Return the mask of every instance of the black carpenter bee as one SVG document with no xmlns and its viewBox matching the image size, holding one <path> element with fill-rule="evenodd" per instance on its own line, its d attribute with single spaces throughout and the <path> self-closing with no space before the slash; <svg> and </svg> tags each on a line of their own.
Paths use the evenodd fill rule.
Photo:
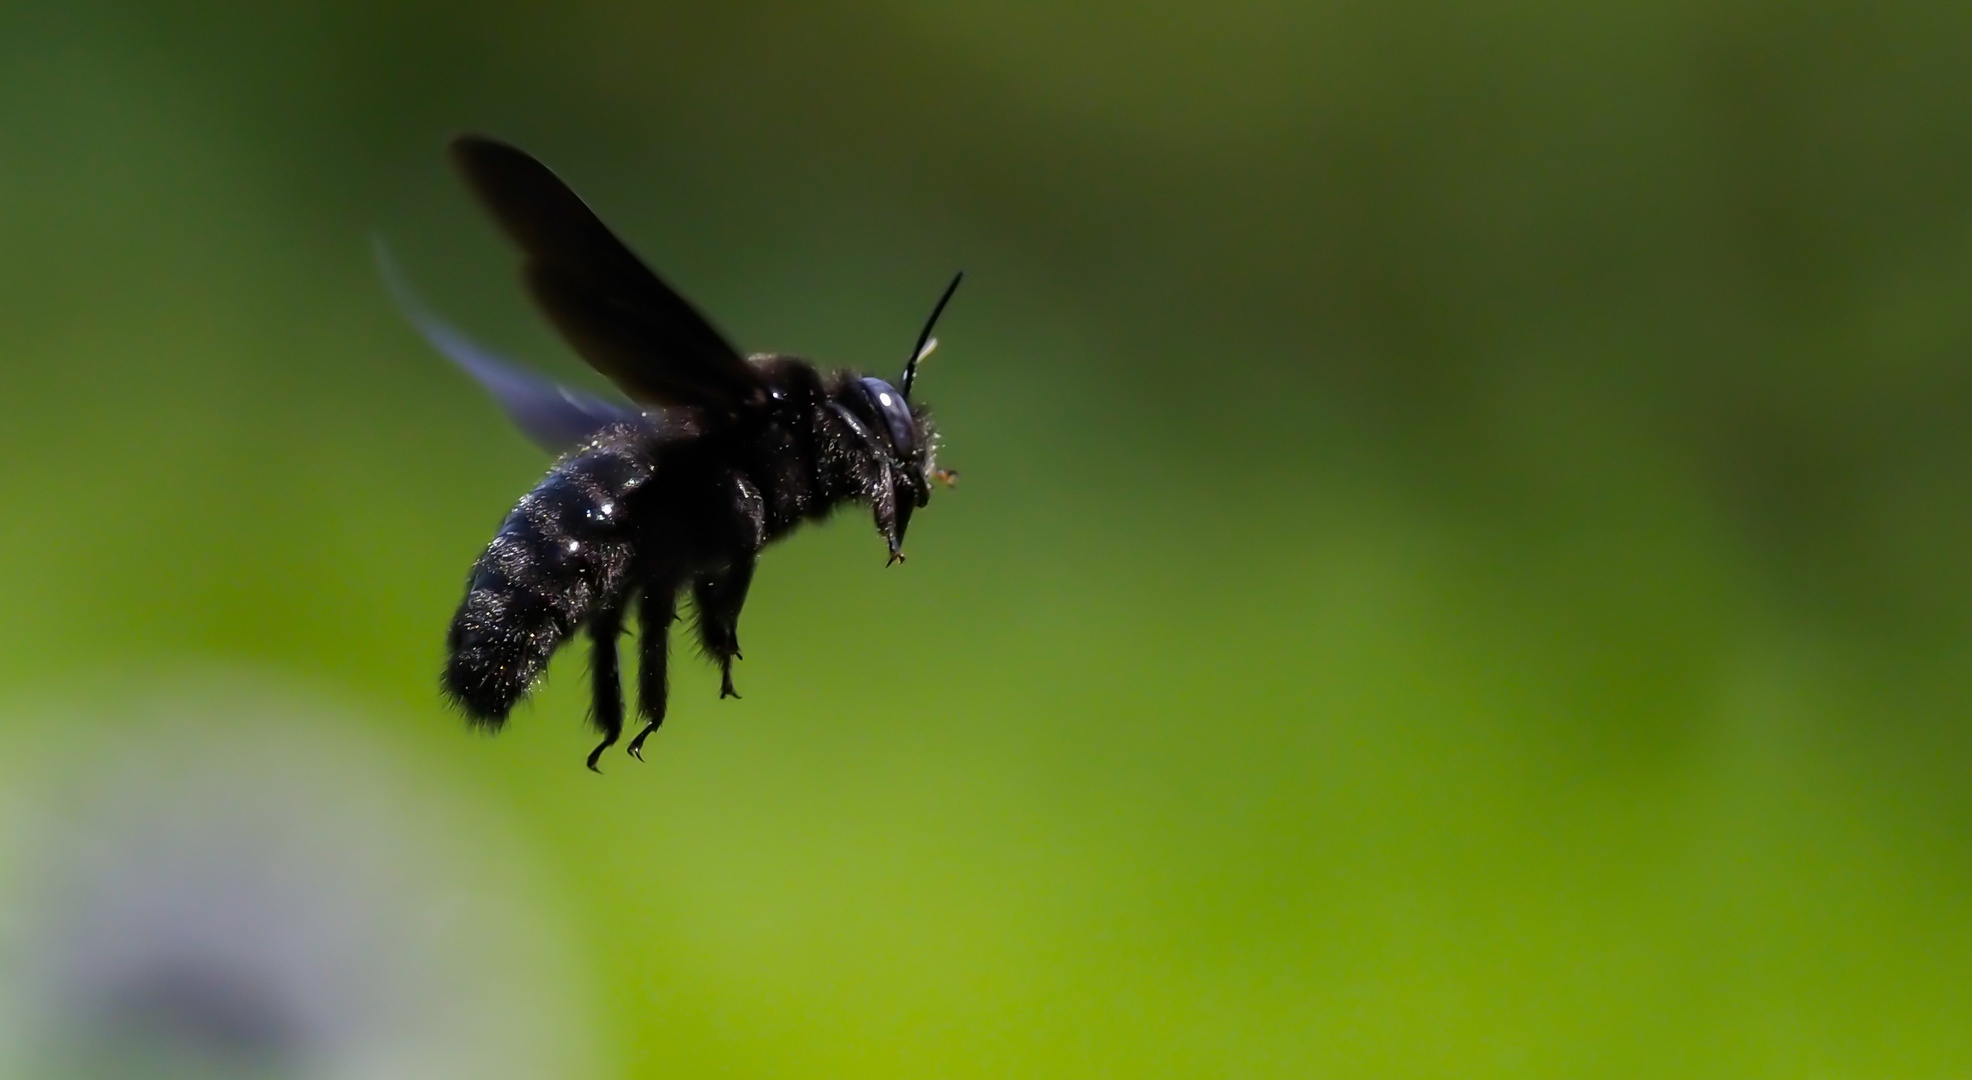
<svg viewBox="0 0 1972 1080">
<path fill-rule="evenodd" d="M 690 589 L 698 639 L 722 672 L 721 697 L 735 696 L 730 669 L 740 654 L 736 626 L 762 546 L 853 501 L 868 505 L 895 564 L 913 511 L 926 505 L 933 480 L 950 481 L 934 462 L 937 437 L 925 408 L 910 399 L 918 364 L 934 344 L 930 331 L 961 279 L 955 276 L 934 308 L 896 384 L 850 371 L 820 372 L 810 361 L 787 355 L 742 356 L 707 320 L 632 253 L 559 178 L 532 156 L 500 141 L 468 134 L 453 141 L 450 155 L 466 181 L 525 255 L 523 277 L 535 300 L 574 350 L 636 402 L 621 404 L 564 389 L 498 359 L 428 313 L 378 249 L 387 281 L 407 315 L 433 344 L 484 384 L 524 433 L 561 456 L 543 481 L 517 503 L 473 568 L 448 636 L 442 688 L 475 725 L 497 730 L 561 645 L 586 626 L 592 649 L 593 721 L 603 740 L 587 758 L 590 769 L 622 733 L 624 709 L 616 645 L 633 602 L 639 619 L 639 711 L 645 724 L 627 748 L 634 757 L 666 716 L 668 636 L 682 591 Z"/>
</svg>

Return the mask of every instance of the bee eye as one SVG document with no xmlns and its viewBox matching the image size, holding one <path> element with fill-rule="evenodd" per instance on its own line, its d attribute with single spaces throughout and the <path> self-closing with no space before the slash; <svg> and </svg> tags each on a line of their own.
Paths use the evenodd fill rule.
<svg viewBox="0 0 1972 1080">
<path fill-rule="evenodd" d="M 866 377 L 860 380 L 863 388 L 876 412 L 882 419 L 899 454 L 910 454 L 916 449 L 917 439 L 916 424 L 908 404 L 901 393 L 880 378 Z"/>
</svg>

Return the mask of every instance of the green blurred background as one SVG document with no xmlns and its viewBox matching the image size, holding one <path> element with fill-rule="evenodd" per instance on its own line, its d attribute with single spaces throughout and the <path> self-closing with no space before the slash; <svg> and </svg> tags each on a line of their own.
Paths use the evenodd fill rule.
<svg viewBox="0 0 1972 1080">
<path fill-rule="evenodd" d="M 1233 3 L 205 4 L 31 0 L 0 8 L 0 340 L 4 687 L 13 697 L 76 701 L 225 670 L 353 705 L 365 734 L 438 790 L 501 810 L 540 867 L 585 997 L 595 1076 L 1945 1076 L 1972 1070 L 1972 675 L 1972 6 L 1939 2 Z M 766 558 L 746 614 L 737 704 L 695 659 L 675 675 L 672 718 L 642 767 L 617 754 L 589 775 L 581 658 L 570 653 L 502 738 L 471 737 L 435 693 L 443 634 L 470 561 L 547 462 L 393 313 L 372 272 L 368 236 L 380 230 L 436 305 L 479 336 L 573 384 L 601 386 L 543 326 L 513 281 L 514 256 L 443 165 L 444 139 L 465 127 L 503 135 L 548 160 L 742 345 L 890 371 L 950 271 L 969 272 L 922 382 L 965 482 L 916 519 L 907 568 L 890 570 L 862 514 L 799 535 Z M 17 710 L 13 768 L 47 777 L 89 772 L 74 726 Z"/>
</svg>

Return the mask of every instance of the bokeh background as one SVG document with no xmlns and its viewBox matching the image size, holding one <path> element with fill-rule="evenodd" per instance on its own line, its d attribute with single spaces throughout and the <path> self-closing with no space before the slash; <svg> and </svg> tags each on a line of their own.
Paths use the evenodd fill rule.
<svg viewBox="0 0 1972 1080">
<path fill-rule="evenodd" d="M 11 1068 L 27 1075 L 135 1014 L 139 1042 L 59 1068 L 113 1070 L 143 1059 L 146 1023 L 243 1075 L 460 1075 L 511 1029 L 434 1035 L 423 1070 L 395 1071 L 334 1017 L 382 1000 L 415 1029 L 417 1005 L 507 986 L 503 1015 L 559 1018 L 536 1076 L 1950 1076 L 1972 1061 L 1972 6 L 1926 1 L 1087 3 L 180 3 L 29 0 L 0 7 L 0 549 L 8 904 Z M 508 137 L 548 160 L 742 345 L 891 370 L 950 271 L 969 271 L 922 382 L 965 481 L 918 517 L 900 570 L 860 516 L 799 535 L 766 558 L 745 616 L 737 704 L 705 664 L 685 663 L 651 760 L 586 773 L 582 658 L 569 654 L 501 738 L 470 736 L 435 694 L 442 636 L 470 560 L 548 463 L 392 312 L 369 261 L 379 231 L 437 306 L 482 338 L 575 385 L 600 387 L 525 304 L 508 250 L 443 165 L 443 140 L 466 127 Z M 27 1019 L 67 968 L 80 890 L 142 888 L 189 879 L 324 946 L 257 983 L 249 933 L 215 957 L 111 904 L 120 933 L 168 935 L 310 1037 L 246 1043 L 175 1006 Z M 539 933 L 559 966 L 405 957 L 439 895 L 520 911 L 482 939 Z M 261 851 L 300 851 L 273 878 L 337 880 L 368 934 L 339 938 L 263 881 Z M 104 876 L 101 851 L 230 851 L 261 871 L 208 876 L 199 860 Z M 384 957 L 325 991 L 280 990 L 322 948 Z M 370 845 L 422 869 L 348 886 L 350 852 Z M 214 805 L 227 813 L 115 813 L 125 774 L 154 777 L 137 806 Z M 329 814 L 270 812 L 214 775 L 238 776 Z M 347 825 L 284 843 L 292 817 Z"/>
</svg>

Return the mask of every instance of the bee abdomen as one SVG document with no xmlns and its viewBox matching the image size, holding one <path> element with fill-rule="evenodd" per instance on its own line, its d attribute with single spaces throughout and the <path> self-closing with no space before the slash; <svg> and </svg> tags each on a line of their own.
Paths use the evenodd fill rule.
<svg viewBox="0 0 1972 1080">
<path fill-rule="evenodd" d="M 625 502 L 651 475 L 653 463 L 631 439 L 602 443 L 564 460 L 518 503 L 471 571 L 467 592 L 450 628 L 443 687 L 475 723 L 498 727 L 542 672 L 555 651 L 581 624 L 603 609 L 622 604 L 633 556 L 631 520 Z"/>
</svg>

